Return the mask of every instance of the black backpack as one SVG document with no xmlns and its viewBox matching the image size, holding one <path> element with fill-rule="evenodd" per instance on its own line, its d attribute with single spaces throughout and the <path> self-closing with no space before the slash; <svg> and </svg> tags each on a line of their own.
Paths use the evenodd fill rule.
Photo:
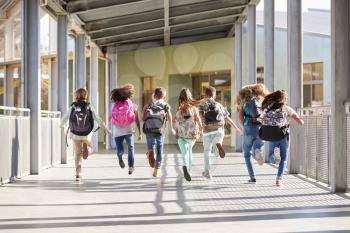
<svg viewBox="0 0 350 233">
<path fill-rule="evenodd" d="M 204 112 L 204 120 L 206 125 L 211 124 L 213 124 L 221 122 L 224 120 L 223 114 L 221 109 L 217 102 L 211 101 L 210 100 L 207 104 L 207 107 Z"/>
<path fill-rule="evenodd" d="M 158 103 L 152 103 L 147 106 L 147 107 L 144 112 L 144 116 L 143 133 L 147 135 L 148 134 L 162 135 L 165 122 L 166 122 L 166 113 L 167 115 L 166 105 Z"/>
<path fill-rule="evenodd" d="M 286 137 L 289 133 L 289 124 L 287 118 L 288 117 L 286 111 L 283 111 L 279 109 L 269 110 L 271 109 L 267 110 L 265 114 L 263 114 L 262 121 L 262 125 L 259 130 L 259 136 L 262 140 L 274 142 L 275 141 L 279 141 Z"/>
<path fill-rule="evenodd" d="M 94 121 L 92 113 L 90 106 L 90 104 L 84 101 L 80 102 L 73 102 L 71 106 L 72 106 L 72 109 L 69 120 L 69 128 L 71 132 L 75 135 L 81 136 L 85 136 L 89 135 L 92 131 L 94 127 Z"/>
</svg>

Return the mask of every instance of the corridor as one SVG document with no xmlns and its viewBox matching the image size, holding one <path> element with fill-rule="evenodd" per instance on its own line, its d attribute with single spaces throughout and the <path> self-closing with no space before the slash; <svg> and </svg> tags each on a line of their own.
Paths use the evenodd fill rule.
<svg viewBox="0 0 350 233">
<path fill-rule="evenodd" d="M 80 184 L 74 181 L 74 163 L 59 165 L 45 171 L 39 176 L 27 176 L 14 183 L 6 184 L 0 187 L 0 232 L 66 232 L 131 232 L 192 232 L 327 232 L 348 232 L 350 228 L 350 197 L 346 194 L 331 194 L 328 188 L 302 177 L 293 175 L 285 175 L 283 188 L 274 186 L 276 168 L 266 164 L 261 167 L 254 163 L 257 173 L 257 184 L 248 184 L 244 160 L 241 154 L 229 153 L 225 159 L 212 158 L 213 168 L 213 180 L 206 180 L 201 175 L 203 164 L 201 150 L 197 145 L 194 157 L 193 182 L 186 182 L 182 177 L 181 156 L 175 146 L 166 146 L 166 155 L 162 168 L 162 177 L 153 178 L 145 156 L 142 152 L 145 148 L 139 145 L 136 150 L 136 169 L 133 175 L 129 176 L 126 169 L 119 168 L 117 160 L 112 151 L 93 155 L 83 163 L 83 180 Z"/>
</svg>

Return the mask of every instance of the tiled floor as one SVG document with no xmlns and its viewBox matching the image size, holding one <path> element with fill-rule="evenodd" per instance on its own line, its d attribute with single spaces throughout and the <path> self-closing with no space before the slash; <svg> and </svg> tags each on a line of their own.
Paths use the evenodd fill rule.
<svg viewBox="0 0 350 233">
<path fill-rule="evenodd" d="M 193 180 L 189 183 L 182 178 L 181 157 L 176 147 L 167 147 L 160 178 L 153 178 L 142 150 L 138 146 L 136 158 L 136 169 L 133 175 L 128 175 L 126 170 L 118 167 L 115 155 L 106 153 L 93 155 L 83 165 L 83 182 L 78 183 L 73 180 L 74 174 L 73 164 L 62 165 L 43 171 L 40 176 L 28 176 L 17 182 L 0 186 L 0 232 L 104 232 L 125 232 L 129 233 L 140 232 L 185 232 L 313 232 L 350 232 L 350 198 L 345 195 L 331 194 L 325 187 L 289 174 L 284 177 L 285 187 L 274 186 L 276 169 L 268 165 L 260 166 L 254 163 L 257 174 L 257 184 L 249 184 L 244 160 L 240 154 L 228 154 L 225 159 L 212 157 L 214 178 L 208 181 L 201 176 L 203 165 L 202 153 L 194 154 Z"/>
</svg>

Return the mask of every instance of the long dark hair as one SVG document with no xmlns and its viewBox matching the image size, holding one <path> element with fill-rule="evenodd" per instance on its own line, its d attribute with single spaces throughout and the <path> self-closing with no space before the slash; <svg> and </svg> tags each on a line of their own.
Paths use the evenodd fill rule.
<svg viewBox="0 0 350 233">
<path fill-rule="evenodd" d="M 191 107 L 196 106 L 202 103 L 204 101 L 199 100 L 199 101 L 193 99 L 192 95 L 189 89 L 187 88 L 183 88 L 180 93 L 179 96 L 178 101 L 179 107 L 178 105 L 178 110 L 181 111 L 182 114 L 186 114 L 190 113 L 192 115 Z"/>
<path fill-rule="evenodd" d="M 283 90 L 279 90 L 271 93 L 266 96 L 265 96 L 264 100 L 262 103 L 262 109 L 265 110 L 270 110 L 279 109 L 283 107 L 287 104 L 287 93 Z"/>
<path fill-rule="evenodd" d="M 121 87 L 113 89 L 111 92 L 111 100 L 114 102 L 122 102 L 126 100 L 131 98 L 135 92 L 134 87 L 132 84 L 126 84 Z"/>
</svg>

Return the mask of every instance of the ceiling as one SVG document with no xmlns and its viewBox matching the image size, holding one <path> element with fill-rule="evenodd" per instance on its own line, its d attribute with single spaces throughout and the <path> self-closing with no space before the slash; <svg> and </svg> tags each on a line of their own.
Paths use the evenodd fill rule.
<svg viewBox="0 0 350 233">
<path fill-rule="evenodd" d="M 249 0 L 64 0 L 59 0 L 65 11 L 72 15 L 81 22 L 83 28 L 94 42 L 101 48 L 117 47 L 119 51 L 129 51 L 143 48 L 185 43 L 233 36 L 234 31 L 233 28 L 235 22 L 242 14 Z"/>
</svg>

